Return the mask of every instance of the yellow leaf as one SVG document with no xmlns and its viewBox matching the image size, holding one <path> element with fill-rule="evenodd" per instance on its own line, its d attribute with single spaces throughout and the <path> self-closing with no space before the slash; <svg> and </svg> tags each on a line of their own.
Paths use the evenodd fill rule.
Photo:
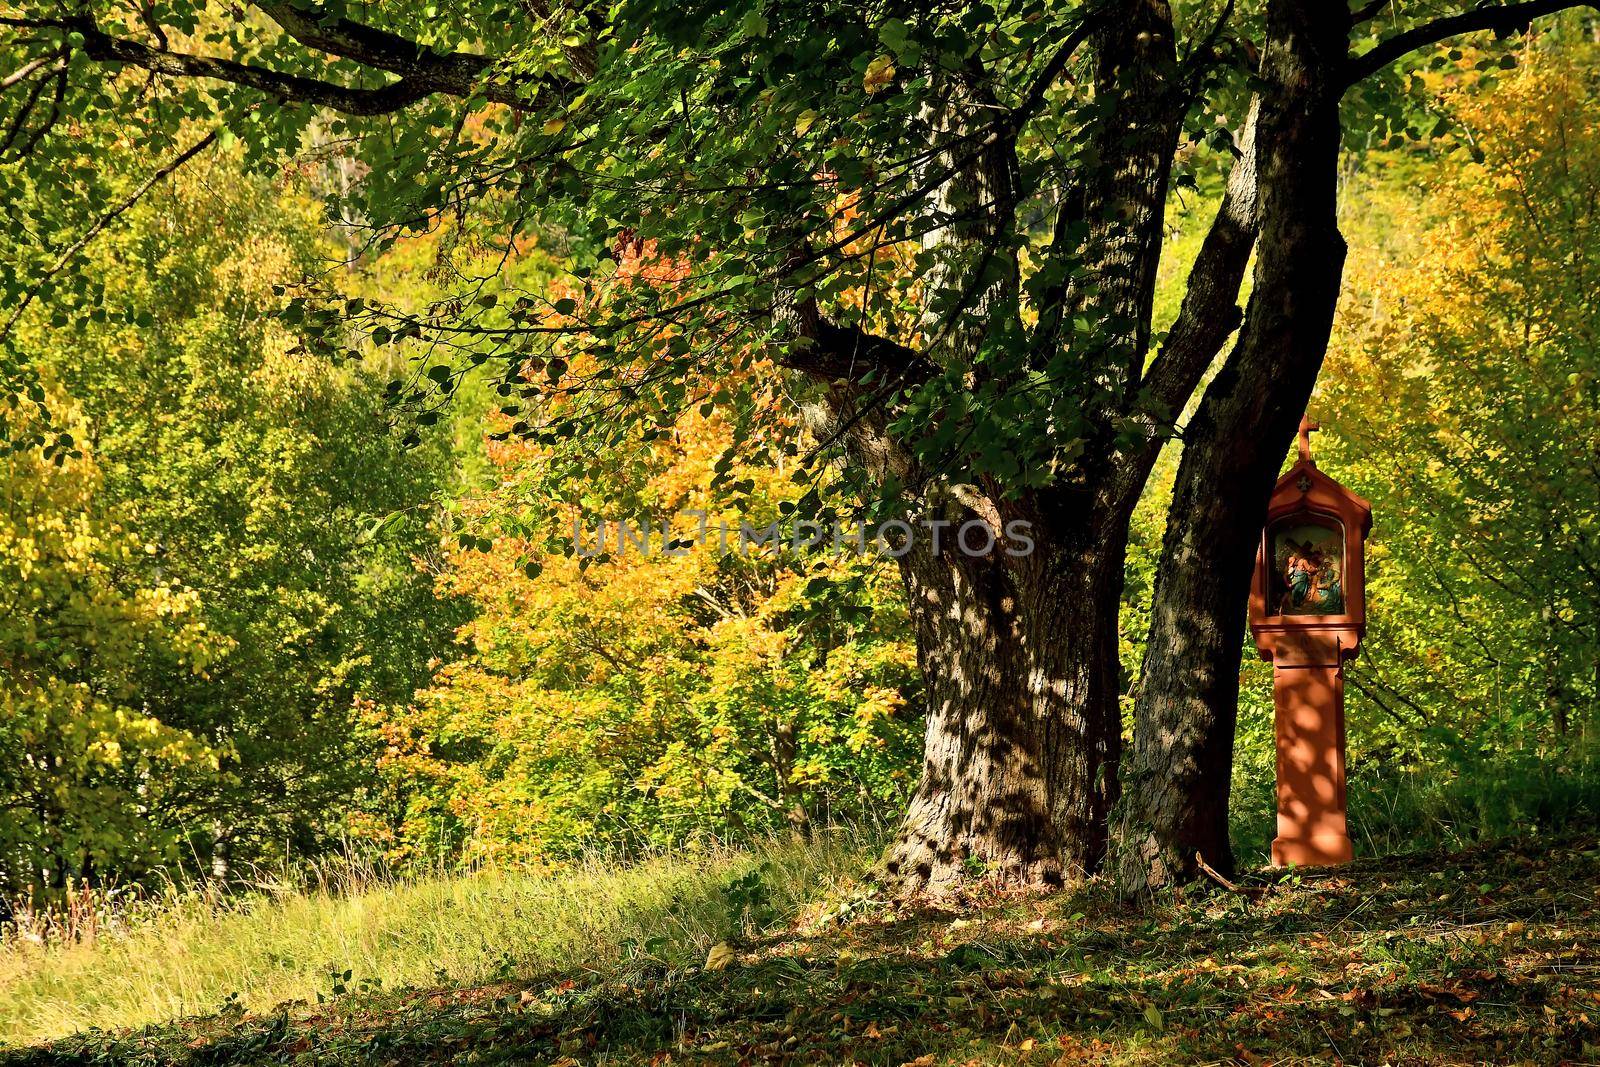
<svg viewBox="0 0 1600 1067">
<path fill-rule="evenodd" d="M 731 946 L 725 942 L 721 942 L 711 947 L 706 960 L 705 969 L 709 971 L 719 971 L 727 968 L 736 958 L 735 953 Z"/>
<path fill-rule="evenodd" d="M 879 56 L 872 61 L 867 68 L 863 79 L 863 87 L 868 95 L 875 94 L 893 81 L 896 71 L 891 57 L 887 54 Z"/>
<path fill-rule="evenodd" d="M 797 116 L 794 127 L 795 133 L 802 136 L 813 126 L 818 116 L 816 111 L 807 108 Z"/>
<path fill-rule="evenodd" d="M 544 122 L 542 130 L 545 135 L 553 135 L 559 133 L 566 125 L 565 119 L 560 117 L 555 117 Z"/>
</svg>

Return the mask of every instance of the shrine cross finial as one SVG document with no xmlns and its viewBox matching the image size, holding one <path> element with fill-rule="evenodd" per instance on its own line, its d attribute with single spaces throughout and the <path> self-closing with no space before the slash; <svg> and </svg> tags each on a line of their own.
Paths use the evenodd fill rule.
<svg viewBox="0 0 1600 1067">
<path fill-rule="evenodd" d="M 1311 456 L 1310 433 L 1320 430 L 1320 425 L 1312 421 L 1308 415 L 1302 418 L 1298 428 L 1298 437 L 1299 459 L 1302 462 L 1314 463 Z"/>
</svg>

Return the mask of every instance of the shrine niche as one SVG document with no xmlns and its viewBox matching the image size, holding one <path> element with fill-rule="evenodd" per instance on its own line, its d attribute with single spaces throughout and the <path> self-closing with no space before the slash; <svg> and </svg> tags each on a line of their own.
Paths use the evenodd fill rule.
<svg viewBox="0 0 1600 1067">
<path fill-rule="evenodd" d="M 1250 626 L 1261 656 L 1273 664 L 1278 806 L 1277 835 L 1271 845 L 1274 865 L 1328 865 L 1346 862 L 1354 855 L 1347 828 L 1345 767 L 1344 664 L 1355 657 L 1365 630 L 1364 544 L 1371 527 L 1371 507 L 1366 501 L 1317 469 L 1311 455 L 1309 435 L 1317 426 L 1306 419 L 1300 425 L 1299 459 L 1274 487 L 1259 545 L 1250 601 Z"/>
<path fill-rule="evenodd" d="M 1344 571 L 1344 538 L 1342 528 L 1332 521 L 1320 522 L 1313 518 L 1292 518 L 1281 522 L 1269 536 L 1273 559 L 1273 580 L 1271 602 L 1278 615 L 1335 615 L 1344 613 L 1343 575 Z"/>
</svg>

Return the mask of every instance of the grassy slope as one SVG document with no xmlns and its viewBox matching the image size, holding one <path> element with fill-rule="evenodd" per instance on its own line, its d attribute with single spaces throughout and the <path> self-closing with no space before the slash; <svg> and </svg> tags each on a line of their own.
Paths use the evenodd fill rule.
<svg viewBox="0 0 1600 1067">
<path fill-rule="evenodd" d="M 679 884 L 702 918 L 673 927 L 681 937 L 627 954 L 616 947 L 622 936 L 670 926 L 599 905 L 561 957 L 542 947 L 527 957 L 515 981 L 356 995 L 252 1015 L 237 1010 L 135 1033 L 90 1035 L 16 1053 L 10 1063 L 331 1063 L 502 1062 L 623 1064 L 781 1062 L 912 1064 L 1099 1062 L 1555 1062 L 1600 1060 L 1600 846 L 1592 837 L 1539 846 L 1486 847 L 1454 856 L 1365 861 L 1335 874 L 1270 884 L 1255 904 L 1222 892 L 1194 894 L 1135 919 L 1110 906 L 1095 888 L 1042 900 L 990 901 L 961 913 L 924 909 L 900 913 L 841 889 L 823 893 L 833 905 L 802 909 L 797 922 L 744 945 L 724 970 L 685 961 L 711 933 L 717 895 L 689 887 L 732 869 L 700 873 Z M 804 885 L 820 890 L 835 874 L 806 878 L 795 865 L 771 878 L 782 904 Z M 509 931 L 488 900 L 477 907 L 491 939 Z"/>
<path fill-rule="evenodd" d="M 84 1029 L 134 1026 L 217 1010 L 230 1000 L 245 1010 L 266 1011 L 285 1001 L 316 1001 L 342 983 L 352 990 L 484 983 L 501 977 L 562 969 L 601 973 L 620 965 L 633 941 L 677 961 L 704 959 L 707 947 L 728 935 L 731 923 L 725 885 L 763 862 L 774 909 L 788 914 L 860 870 L 870 846 L 845 834 L 804 847 L 780 843 L 752 852 L 719 851 L 666 857 L 623 869 L 597 864 L 556 877 L 496 872 L 327 892 L 253 895 L 219 909 L 195 901 L 99 942 L 45 950 L 22 944 L 0 945 L 0 1044 L 32 1042 Z"/>
</svg>

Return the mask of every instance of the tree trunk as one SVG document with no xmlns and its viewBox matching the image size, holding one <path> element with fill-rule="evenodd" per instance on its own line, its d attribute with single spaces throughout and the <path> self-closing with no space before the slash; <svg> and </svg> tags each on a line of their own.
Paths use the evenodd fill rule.
<svg viewBox="0 0 1600 1067">
<path fill-rule="evenodd" d="M 1340 131 L 1338 109 L 1349 24 L 1343 7 L 1316 0 L 1287 0 L 1270 6 L 1261 73 L 1270 90 L 1262 94 L 1256 140 L 1261 226 L 1254 286 L 1241 336 L 1183 435 L 1185 442 L 1154 595 L 1150 636 L 1135 709 L 1135 749 L 1127 777 L 1127 799 L 1117 818 L 1115 872 L 1120 892 L 1132 896 L 1195 875 L 1195 853 L 1223 871 L 1234 866 L 1228 838 L 1228 806 L 1241 648 L 1253 555 L 1273 482 L 1312 391 L 1326 349 L 1336 305 L 1345 248 L 1336 220 L 1336 182 Z"/>
<path fill-rule="evenodd" d="M 1079 356 L 1099 367 L 1082 401 L 1090 432 L 1082 461 L 1051 487 L 1017 498 L 993 486 L 943 486 L 894 439 L 863 384 L 837 380 L 857 365 L 847 344 L 832 352 L 831 330 L 802 304 L 788 314 L 813 347 L 803 357 L 828 371 L 834 385 L 811 419 L 825 440 L 842 428 L 853 459 L 879 485 L 919 486 L 900 501 L 912 513 L 929 509 L 960 524 L 977 517 L 999 532 L 1015 517 L 1029 520 L 1036 547 L 1027 557 L 1006 556 L 1003 548 L 974 559 L 950 539 L 941 552 L 922 542 L 900 559 L 928 700 L 924 770 L 898 837 L 884 859 L 883 872 L 901 891 L 942 890 L 974 876 L 1025 886 L 1049 886 L 1094 871 L 1105 856 L 1109 811 L 1118 796 L 1120 742 L 1118 619 L 1128 521 L 1150 464 L 1116 461 L 1116 441 L 1135 420 L 1125 417 L 1144 366 L 1170 166 L 1184 112 L 1167 0 L 1138 0 L 1094 31 L 1096 93 L 1107 102 L 1075 188 L 1064 195 L 1051 246 L 1064 257 L 1079 256 L 1083 270 L 1043 297 L 1038 324 L 1027 342 L 1030 357 L 1041 367 L 1059 356 L 1062 318 L 1092 305 L 1107 334 Z M 968 369 L 974 386 L 1017 370 L 981 357 L 992 342 L 1023 338 L 1014 216 L 1018 197 L 1015 153 L 1009 137 L 984 132 L 1000 104 L 973 71 L 951 73 L 939 104 L 919 116 L 950 148 L 933 154 L 924 166 L 930 175 L 956 170 L 939 188 L 923 243 L 943 253 L 929 277 L 934 288 L 963 294 L 955 309 L 941 307 L 923 329 L 936 342 L 917 358 Z M 1177 399 L 1181 403 L 1204 370 L 1204 360 Z"/>
<path fill-rule="evenodd" d="M 1120 740 L 1116 612 L 1122 580 L 1125 534 L 1117 532 L 1056 540 L 1035 525 L 1035 552 L 1025 557 L 1007 557 L 1002 550 L 976 559 L 946 545 L 944 552 L 914 550 L 901 559 L 927 699 L 924 770 L 899 834 L 884 860 L 884 871 L 901 891 L 941 891 L 974 876 L 1016 886 L 1051 887 L 1094 870 L 1104 854 L 1106 817 L 1116 798 Z"/>
<path fill-rule="evenodd" d="M 1122 585 L 1127 522 L 1097 515 L 1089 485 L 1106 472 L 1090 471 L 1071 490 L 1010 501 L 993 485 L 945 485 L 909 456 L 859 386 L 837 383 L 814 425 L 845 428 L 852 457 L 879 483 L 921 487 L 901 499 L 909 513 L 931 512 L 951 523 L 938 543 L 923 530 L 900 559 L 927 700 L 924 769 L 897 837 L 883 859 L 883 873 L 899 892 L 945 891 L 960 882 L 983 878 L 1014 886 L 1049 887 L 1095 870 L 1105 854 L 1107 816 L 1116 796 L 1120 738 L 1117 612 Z M 973 368 L 974 381 L 992 372 L 980 355 L 993 337 L 1021 334 L 1018 262 L 1011 242 L 1016 198 L 1015 152 L 1008 139 L 990 138 L 977 151 L 958 145 L 930 160 L 928 168 L 955 167 L 930 209 L 954 222 L 928 230 L 923 244 L 946 254 L 930 276 L 937 287 L 964 293 L 962 302 L 925 323 L 935 363 Z M 1144 158 L 1098 169 L 1084 204 L 1093 219 L 1090 262 L 1118 281 L 1101 300 L 1128 321 L 1146 321 L 1167 169 L 1177 125 L 1176 111 Z M 958 76 L 951 80 L 943 107 L 923 116 L 942 137 L 982 130 L 998 103 Z M 999 536 L 1015 518 L 1029 522 L 1033 552 L 1008 556 L 1003 537 L 983 555 L 967 554 L 958 531 L 978 519 Z M 1125 64 L 1143 69 L 1133 50 L 1138 34 L 1121 25 L 1108 38 Z M 1108 119 L 1122 154 L 1135 138 Z M 1171 54 L 1170 25 L 1164 37 L 1142 51 Z M 1166 18 L 1165 3 L 1148 0 L 1146 20 Z M 1151 77 L 1120 75 L 1147 90 Z M 1112 193 L 1124 198 L 1112 212 Z"/>
<path fill-rule="evenodd" d="M 1600 722 L 1600 654 L 1596 654 L 1591 668 L 1592 676 L 1592 689 L 1589 713 L 1584 723 L 1580 741 L 1587 744 L 1592 723 Z M 1596 631 L 1595 647 L 1600 650 L 1600 623 L 1596 624 Z"/>
<path fill-rule="evenodd" d="M 230 857 L 231 833 L 220 819 L 214 819 L 212 825 L 212 844 L 210 866 L 211 878 L 216 881 L 226 881 L 230 873 Z"/>
<path fill-rule="evenodd" d="M 1544 703 L 1550 715 L 1557 741 L 1565 741 L 1570 729 L 1566 694 L 1561 671 L 1559 636 L 1552 634 L 1546 647 L 1544 657 L 1545 682 L 1544 693 Z"/>
<path fill-rule="evenodd" d="M 791 832 L 799 839 L 809 840 L 812 833 L 811 813 L 807 805 L 804 788 L 795 781 L 794 770 L 799 751 L 798 723 L 793 719 L 787 719 L 777 724 L 771 740 L 771 757 L 778 797 Z"/>
</svg>

